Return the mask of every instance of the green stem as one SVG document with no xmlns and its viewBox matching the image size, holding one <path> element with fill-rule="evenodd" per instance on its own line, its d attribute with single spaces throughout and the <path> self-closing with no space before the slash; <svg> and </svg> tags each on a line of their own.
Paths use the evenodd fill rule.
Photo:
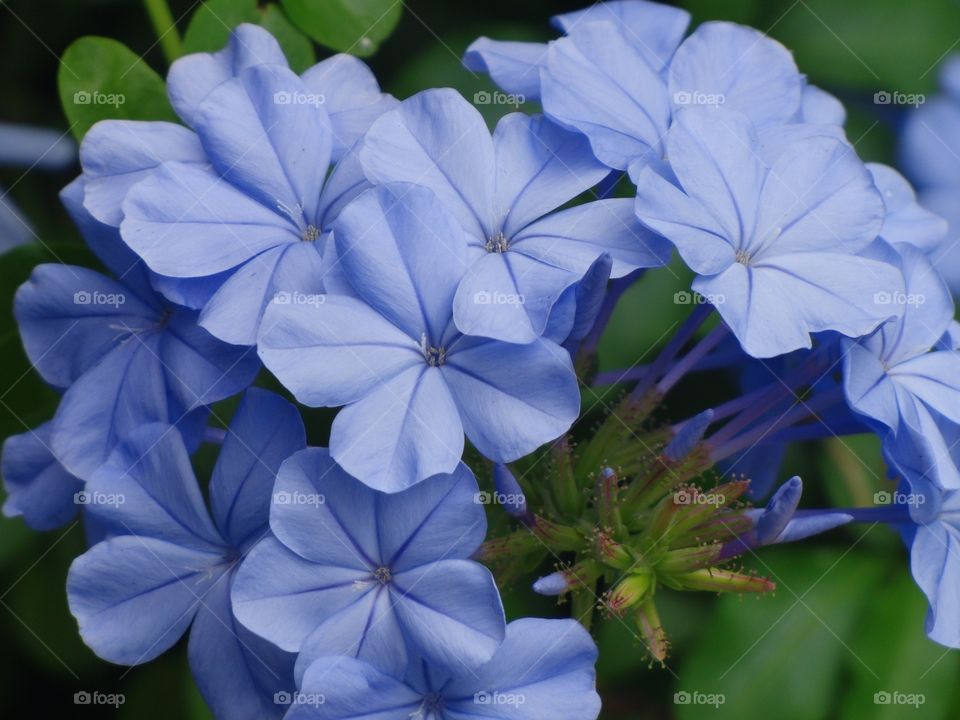
<svg viewBox="0 0 960 720">
<path fill-rule="evenodd" d="M 160 44 L 168 63 L 171 63 L 182 55 L 182 48 L 180 36 L 177 30 L 175 21 L 166 0 L 144 0 L 144 4 L 158 38 Z"/>
</svg>

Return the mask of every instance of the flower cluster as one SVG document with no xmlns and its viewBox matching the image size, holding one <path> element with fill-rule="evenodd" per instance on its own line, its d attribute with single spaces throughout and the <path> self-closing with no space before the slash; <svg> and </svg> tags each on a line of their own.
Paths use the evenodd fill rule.
<svg viewBox="0 0 960 720">
<path fill-rule="evenodd" d="M 932 260 L 946 243 L 947 223 L 919 205 L 908 182 L 890 167 L 864 164 L 846 137 L 841 103 L 807 82 L 784 47 L 756 31 L 730 23 L 705 23 L 688 35 L 688 13 L 642 0 L 620 0 L 554 18 L 562 36 L 546 44 L 477 40 L 464 58 L 508 93 L 540 100 L 543 114 L 508 113 L 491 131 L 475 108 L 452 89 L 429 89 L 402 101 L 383 93 L 368 68 L 353 56 L 335 55 L 297 76 L 267 30 L 241 24 L 221 52 L 183 57 L 170 68 L 167 91 L 182 124 L 117 120 L 94 125 L 80 147 L 83 174 L 63 192 L 63 201 L 109 275 L 78 267 L 41 265 L 17 294 L 15 311 L 26 351 L 39 373 L 64 395 L 52 422 L 4 444 L 5 511 L 42 530 L 60 526 L 82 508 L 91 544 L 68 573 L 68 600 L 86 644 L 108 661 L 134 666 L 157 657 L 189 632 L 189 666 L 218 718 L 449 720 L 464 717 L 591 720 L 599 715 L 590 629 L 598 611 L 621 622 L 629 614 L 650 657 L 663 660 L 670 645 L 657 608 L 657 589 L 766 593 L 775 584 L 733 565 L 762 546 L 798 540 L 859 519 L 896 525 L 910 546 L 914 576 L 930 600 L 929 635 L 945 645 L 960 647 L 955 545 L 960 539 L 960 334 L 948 288 Z M 743 501 L 770 496 L 789 442 L 865 432 L 877 433 L 903 501 L 875 508 L 798 510 L 803 483 L 794 476 L 756 510 Z M 620 296 L 647 271 L 668 264 L 674 249 L 694 276 L 692 312 L 648 365 L 597 375 L 598 342 Z M 506 619 L 497 587 L 554 563 L 532 586 L 537 593 L 568 598 L 572 619 Z M 663 421 L 663 402 L 691 373 L 716 372 L 740 387 L 729 400 L 687 417 Z M 309 447 L 298 407 L 253 383 L 264 367 L 303 407 L 335 409 L 327 448 Z M 621 398 L 602 414 L 582 410 L 581 389 L 615 385 Z M 219 458 L 205 492 L 190 456 L 203 443 L 219 445 Z M 487 538 L 487 503 L 509 529 Z M 220 400 L 242 396 L 229 424 L 222 422 Z M 751 475 L 706 487 L 716 473 Z"/>
</svg>

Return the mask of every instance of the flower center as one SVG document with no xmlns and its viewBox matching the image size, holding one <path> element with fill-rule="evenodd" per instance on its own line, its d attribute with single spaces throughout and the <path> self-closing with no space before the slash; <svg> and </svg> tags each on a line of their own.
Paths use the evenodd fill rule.
<svg viewBox="0 0 960 720">
<path fill-rule="evenodd" d="M 392 573 L 389 567 L 381 566 L 374 571 L 373 576 L 381 585 L 389 584 L 392 580 Z"/>
<path fill-rule="evenodd" d="M 308 225 L 303 231 L 302 236 L 303 241 L 308 242 L 312 242 L 317 240 L 320 235 L 320 230 L 316 226 L 312 225 Z"/>
<path fill-rule="evenodd" d="M 438 367 L 443 365 L 446 360 L 446 351 L 445 347 L 435 347 L 429 344 L 425 332 L 421 338 L 421 350 L 427 364 L 432 367 Z"/>
<path fill-rule="evenodd" d="M 740 264 L 747 266 L 749 265 L 751 259 L 751 255 L 746 249 L 741 249 L 736 251 L 735 261 Z"/>
<path fill-rule="evenodd" d="M 503 232 L 498 232 L 486 241 L 485 248 L 488 253 L 502 253 L 507 251 L 509 247 L 509 241 Z"/>
<path fill-rule="evenodd" d="M 423 697 L 420 707 L 410 715 L 411 720 L 431 720 L 439 715 L 439 713 L 443 710 L 444 700 L 443 696 L 437 692 L 431 692 Z"/>
</svg>

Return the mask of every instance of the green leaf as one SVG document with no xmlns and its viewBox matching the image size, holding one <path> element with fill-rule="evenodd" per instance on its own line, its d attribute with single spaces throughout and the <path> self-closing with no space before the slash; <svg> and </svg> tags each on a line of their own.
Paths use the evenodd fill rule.
<svg viewBox="0 0 960 720">
<path fill-rule="evenodd" d="M 274 35 L 282 48 L 293 70 L 299 73 L 311 66 L 316 60 L 313 47 L 309 39 L 292 25 L 281 9 L 276 4 L 269 4 L 262 8 L 258 7 L 257 0 L 207 0 L 194 14 L 185 34 L 184 47 L 186 53 L 216 52 L 225 46 L 233 29 L 244 23 L 259 24 Z"/>
<path fill-rule="evenodd" d="M 921 3 L 906 3 L 901 0 L 873 0 L 868 4 L 841 2 L 834 0 L 807 0 L 791 7 L 773 27 L 771 33 L 794 52 L 801 71 L 810 74 L 814 82 L 842 85 L 853 85 L 875 92 L 923 93 L 932 90 L 936 81 L 935 67 L 942 59 L 945 52 L 955 44 L 957 28 L 960 24 L 960 9 L 953 0 L 925 0 Z"/>
<path fill-rule="evenodd" d="M 868 554 L 840 549 L 822 550 L 807 547 L 797 548 L 763 549 L 759 571 L 779 581 L 776 595 L 745 598 L 725 596 L 718 601 L 715 613 L 700 623 L 701 640 L 678 672 L 679 678 L 675 686 L 676 717 L 685 720 L 690 718 L 737 719 L 755 716 L 758 708 L 766 708 L 780 720 L 808 720 L 833 716 L 833 696 L 843 682 L 842 669 L 856 650 L 845 645 L 867 599 L 875 594 L 884 564 Z M 708 704 L 711 695 L 722 698 L 722 703 Z M 881 634 L 886 628 L 874 628 Z"/>
<path fill-rule="evenodd" d="M 308 35 L 321 44 L 335 50 L 361 56 L 373 55 L 380 43 L 392 33 L 401 17 L 403 5 L 397 0 L 282 0 L 283 7 L 293 23 Z"/>
<path fill-rule="evenodd" d="M 260 18 L 257 8 L 257 0 L 207 0 L 196 10 L 184 35 L 184 53 L 211 52 L 217 51 L 225 46 L 233 29 L 243 23 L 258 23 Z"/>
<path fill-rule="evenodd" d="M 261 11 L 260 24 L 275 36 L 282 48 L 292 69 L 300 74 L 316 62 L 316 56 L 311 41 L 293 25 L 280 7 L 276 5 L 270 4 Z"/>
<path fill-rule="evenodd" d="M 79 39 L 69 46 L 62 57 L 58 75 L 58 83 L 61 102 L 75 136 L 80 140 L 94 123 L 104 119 L 177 120 L 168 101 L 163 80 L 138 56 L 123 44 L 108 38 L 88 36 Z"/>
<path fill-rule="evenodd" d="M 929 640 L 923 633 L 927 602 L 904 568 L 891 580 L 884 583 L 881 591 L 875 593 L 866 607 L 858 629 L 850 641 L 858 656 L 847 662 L 852 680 L 847 686 L 839 715 L 850 720 L 895 720 L 914 715 L 929 720 L 952 717 L 950 710 L 958 695 L 955 680 L 960 669 L 960 655 Z"/>
</svg>

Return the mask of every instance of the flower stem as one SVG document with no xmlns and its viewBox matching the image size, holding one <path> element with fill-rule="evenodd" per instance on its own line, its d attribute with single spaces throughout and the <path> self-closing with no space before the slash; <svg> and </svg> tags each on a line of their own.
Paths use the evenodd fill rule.
<svg viewBox="0 0 960 720">
<path fill-rule="evenodd" d="M 157 35 L 158 41 L 168 62 L 172 63 L 182 55 L 182 46 L 180 36 L 177 30 L 174 18 L 166 0 L 143 0 L 148 15 Z"/>
<path fill-rule="evenodd" d="M 630 394 L 629 401 L 634 402 L 642 400 L 660 378 L 665 370 L 711 314 L 713 307 L 704 303 L 696 307 L 654 361 L 648 367 L 644 376 Z"/>
</svg>

